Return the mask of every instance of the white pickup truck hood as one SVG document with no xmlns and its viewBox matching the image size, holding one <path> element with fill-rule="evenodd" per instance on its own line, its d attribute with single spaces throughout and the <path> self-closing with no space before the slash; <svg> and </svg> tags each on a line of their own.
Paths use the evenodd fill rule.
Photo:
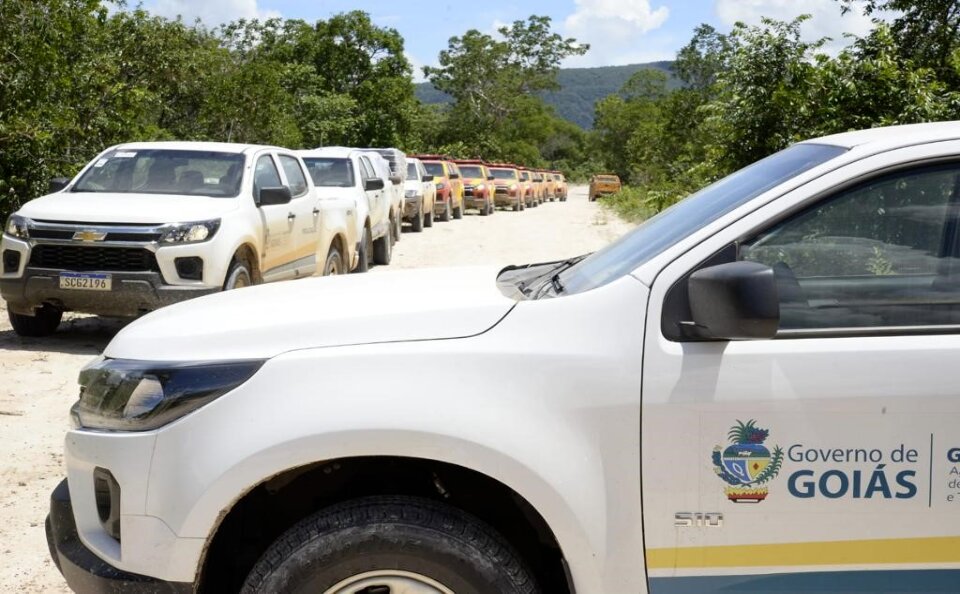
<svg viewBox="0 0 960 594">
<path fill-rule="evenodd" d="M 506 315 L 516 302 L 500 293 L 495 282 L 497 268 L 427 269 L 308 279 L 270 284 L 213 295 L 163 308 L 132 323 L 120 332 L 107 347 L 104 354 L 111 358 L 169 361 L 267 358 L 297 349 L 403 341 L 466 337 L 486 331 Z"/>
<path fill-rule="evenodd" d="M 16 213 L 29 218 L 39 220 L 73 222 L 155 224 L 202 221 L 221 217 L 224 213 L 237 209 L 239 198 L 216 198 L 192 195 L 116 193 L 61 192 L 41 197 L 29 202 L 19 209 Z"/>
</svg>

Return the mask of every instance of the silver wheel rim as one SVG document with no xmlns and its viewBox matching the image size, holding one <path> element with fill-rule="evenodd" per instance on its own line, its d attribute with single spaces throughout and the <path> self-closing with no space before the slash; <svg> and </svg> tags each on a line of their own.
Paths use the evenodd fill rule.
<svg viewBox="0 0 960 594">
<path fill-rule="evenodd" d="M 336 258 L 328 262 L 327 269 L 325 273 L 327 276 L 338 275 L 340 271 L 340 258 Z"/>
<path fill-rule="evenodd" d="M 324 594 L 364 594 L 376 587 L 378 592 L 386 588 L 389 594 L 454 594 L 453 591 L 436 581 L 426 576 L 417 573 L 398 570 L 379 570 L 362 573 L 345 579 L 326 590 Z"/>
</svg>

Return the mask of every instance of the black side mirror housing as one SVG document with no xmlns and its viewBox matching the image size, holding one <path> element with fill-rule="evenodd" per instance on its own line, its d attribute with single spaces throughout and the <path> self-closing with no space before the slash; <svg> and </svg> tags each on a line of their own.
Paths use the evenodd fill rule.
<svg viewBox="0 0 960 594">
<path fill-rule="evenodd" d="M 448 176 L 450 180 L 451 179 L 458 179 L 460 178 L 460 174 L 456 173 L 452 173 Z"/>
<path fill-rule="evenodd" d="M 258 205 L 262 206 L 279 205 L 291 203 L 292 195 L 290 188 L 285 186 L 267 187 L 259 189 L 259 198 Z"/>
<path fill-rule="evenodd" d="M 370 179 L 367 179 L 364 184 L 364 191 L 371 191 L 382 190 L 385 185 L 383 179 L 379 178 L 374 178 Z"/>
<path fill-rule="evenodd" d="M 489 181 L 494 181 L 495 179 L 495 177 L 493 176 L 488 176 L 486 179 Z"/>
<path fill-rule="evenodd" d="M 422 179 L 423 182 L 431 182 L 434 180 L 434 176 L 429 174 L 423 176 Z"/>
<path fill-rule="evenodd" d="M 780 321 L 779 296 L 773 268 L 755 262 L 739 261 L 705 268 L 695 272 L 689 277 L 688 288 L 691 311 L 696 332 L 706 338 L 733 340 L 766 339 L 776 336 Z"/>
<path fill-rule="evenodd" d="M 53 193 L 61 191 L 71 182 L 71 178 L 63 177 L 55 177 L 50 180 L 48 184 L 48 193 Z"/>
</svg>

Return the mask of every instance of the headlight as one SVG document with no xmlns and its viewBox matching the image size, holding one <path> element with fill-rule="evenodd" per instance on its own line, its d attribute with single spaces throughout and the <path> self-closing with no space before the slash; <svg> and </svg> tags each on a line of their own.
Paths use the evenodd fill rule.
<svg viewBox="0 0 960 594">
<path fill-rule="evenodd" d="M 439 190 L 443 190 L 446 186 L 447 185 L 443 182 L 441 182 L 436 184 L 436 188 Z"/>
<path fill-rule="evenodd" d="M 246 382 L 264 363 L 260 360 L 200 362 L 196 363 L 164 363 L 118 359 L 108 359 L 100 357 L 89 364 L 80 372 L 81 397 L 71 410 L 75 424 L 84 428 L 120 431 L 149 431 L 169 423 L 186 415 Z"/>
<path fill-rule="evenodd" d="M 514 183 L 509 186 L 509 190 L 511 191 L 515 191 L 519 188 L 518 184 Z"/>
<path fill-rule="evenodd" d="M 195 243 L 205 241 L 213 237 L 220 225 L 220 219 L 193 223 L 178 224 L 167 228 L 161 238 L 161 243 L 174 244 Z"/>
<path fill-rule="evenodd" d="M 475 185 L 475 190 L 479 191 L 483 191 L 485 187 L 486 186 L 482 183 Z"/>
<path fill-rule="evenodd" d="M 406 198 L 415 198 L 419 195 L 418 194 L 416 190 L 406 190 L 405 195 Z"/>
<path fill-rule="evenodd" d="M 8 220 L 5 229 L 6 234 L 21 239 L 29 239 L 29 224 L 30 220 L 24 217 L 17 215 L 11 215 Z"/>
</svg>

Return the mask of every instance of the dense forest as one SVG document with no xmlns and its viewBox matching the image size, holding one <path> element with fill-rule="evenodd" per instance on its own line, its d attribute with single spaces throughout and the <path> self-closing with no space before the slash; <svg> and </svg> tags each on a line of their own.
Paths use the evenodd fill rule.
<svg viewBox="0 0 960 594">
<path fill-rule="evenodd" d="M 424 74 L 432 88 L 450 98 L 442 103 L 419 101 L 401 35 L 394 29 L 377 26 L 365 12 L 353 11 L 311 23 L 300 20 L 240 21 L 214 29 L 158 17 L 138 9 L 109 11 L 97 0 L 0 0 L 0 216 L 44 192 L 48 178 L 71 174 L 106 146 L 131 140 L 172 139 L 267 143 L 296 148 L 326 145 L 394 146 L 413 151 L 436 151 L 559 168 L 576 180 L 598 170 L 614 170 L 631 186 L 611 202 L 628 216 L 646 216 L 725 174 L 800 139 L 854 128 L 960 118 L 960 4 L 953 0 L 837 0 L 837 10 L 861 10 L 877 17 L 875 29 L 835 56 L 823 53 L 824 41 L 806 41 L 799 33 L 804 18 L 791 22 L 765 21 L 758 26 L 737 25 L 727 32 L 701 25 L 670 65 L 561 71 L 561 62 L 590 48 L 554 32 L 549 18 L 534 16 L 501 28 L 496 36 L 472 30 L 453 38 Z"/>
</svg>

